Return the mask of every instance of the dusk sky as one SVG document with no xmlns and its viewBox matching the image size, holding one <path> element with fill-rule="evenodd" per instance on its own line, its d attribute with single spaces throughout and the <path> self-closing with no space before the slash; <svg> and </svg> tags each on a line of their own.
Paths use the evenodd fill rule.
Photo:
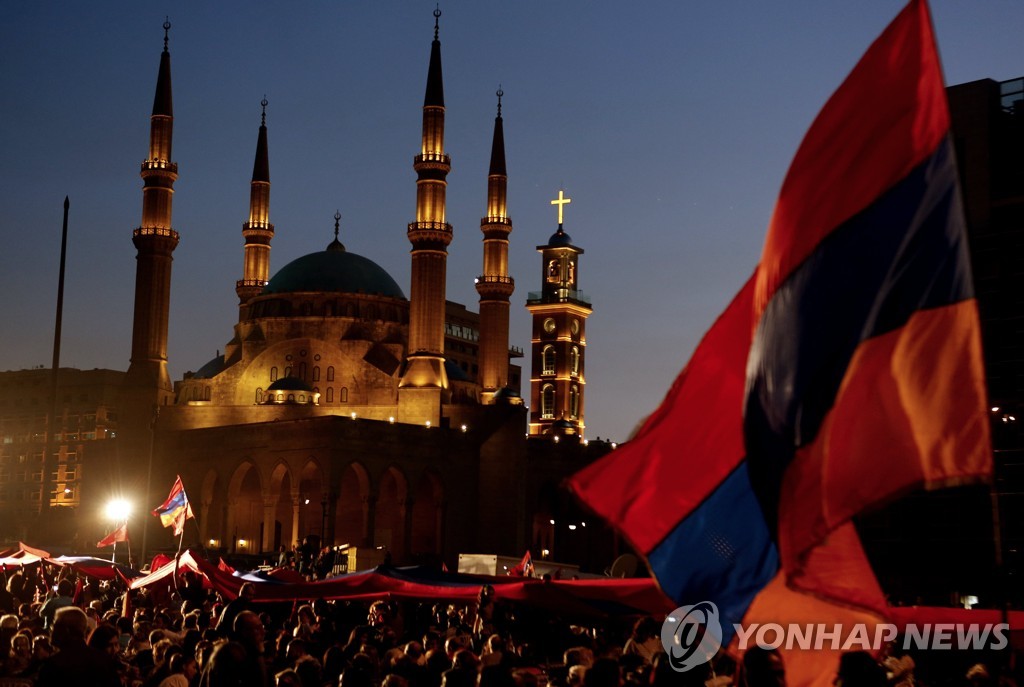
<svg viewBox="0 0 1024 687">
<path fill-rule="evenodd" d="M 332 238 L 334 210 L 342 212 L 341 239 L 349 250 L 380 263 L 409 295 L 408 222 L 415 218 L 413 156 L 419 152 L 422 104 L 433 23 L 434 1 L 7 3 L 0 29 L 0 312 L 0 370 L 50 366 L 63 198 L 71 198 L 62 366 L 126 370 L 130 352 L 135 262 L 131 234 L 142 218 L 139 166 L 145 155 L 165 17 L 169 15 L 175 121 L 173 155 L 181 174 L 174 187 L 173 226 L 182 235 L 173 264 L 169 350 L 172 380 L 208 361 L 230 340 L 238 312 L 234 284 L 242 275 L 242 240 L 262 97 L 266 94 L 271 176 L 272 274 L 296 257 L 324 249 Z M 503 91 L 513 276 L 511 344 L 530 349 L 526 292 L 540 289 L 539 246 L 557 229 L 553 199 L 561 187 L 570 198 L 564 228 L 582 249 L 580 286 L 594 302 L 587 330 L 586 436 L 625 440 L 638 422 L 656 407 L 702 335 L 753 270 L 782 178 L 809 123 L 868 46 L 904 5 L 900 0 L 750 2 L 459 0 L 443 2 L 440 24 L 446 106 L 446 150 L 452 157 L 447 213 L 455 232 L 448 259 L 448 298 L 478 309 L 473 280 L 482 270 L 481 216 L 485 214 L 487 164 L 499 82 Z M 932 8 L 947 84 L 1024 76 L 1024 3 L 1007 0 L 934 0 Z"/>
</svg>

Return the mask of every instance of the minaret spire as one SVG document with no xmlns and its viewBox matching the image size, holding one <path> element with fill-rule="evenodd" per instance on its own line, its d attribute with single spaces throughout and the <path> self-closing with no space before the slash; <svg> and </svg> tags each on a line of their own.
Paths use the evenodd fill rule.
<svg viewBox="0 0 1024 687">
<path fill-rule="evenodd" d="M 247 318 L 247 303 L 259 293 L 266 284 L 269 277 L 270 259 L 270 242 L 274 235 L 274 226 L 269 221 L 270 185 L 269 161 L 266 120 L 266 109 L 268 102 L 265 96 L 261 101 L 262 110 L 251 184 L 249 220 L 243 224 L 244 252 L 243 278 L 236 282 L 236 292 L 239 298 L 240 321 Z"/>
<path fill-rule="evenodd" d="M 479 294 L 480 330 L 479 346 L 480 378 L 483 403 L 491 402 L 496 392 L 508 385 L 509 357 L 509 301 L 514 289 L 514 280 L 508 275 L 508 249 L 512 223 L 507 213 L 507 180 L 501 106 L 502 90 L 500 85 L 496 93 L 498 102 L 493 135 L 488 180 L 487 215 L 480 220 L 483 234 L 483 274 L 477 279 L 476 288 Z"/>
<path fill-rule="evenodd" d="M 447 246 L 452 240 L 452 226 L 445 221 L 446 206 L 446 177 L 451 168 L 449 156 L 444 152 L 444 124 L 445 112 L 438 23 L 441 13 L 438 7 L 435 11 L 435 37 L 432 43 L 423 111 L 423 122 L 420 154 L 414 158 L 414 169 L 417 174 L 416 220 L 408 225 L 407 235 L 412 245 L 408 364 L 400 384 L 400 402 L 407 422 L 438 421 L 440 412 L 440 391 L 449 387 L 444 367 L 444 341 Z"/>
<path fill-rule="evenodd" d="M 330 244 L 326 248 L 327 251 L 336 251 L 343 252 L 346 250 L 344 244 L 339 240 L 339 236 L 341 215 L 340 210 L 336 210 L 334 217 L 334 238 Z"/>
<path fill-rule="evenodd" d="M 167 368 L 167 346 L 172 255 L 180 236 L 171 227 L 171 213 L 174 182 L 177 178 L 177 166 L 171 159 L 173 124 L 170 59 L 168 44 L 170 21 L 164 21 L 164 49 L 161 55 L 152 115 L 148 157 L 143 161 L 140 174 L 144 182 L 141 225 L 133 231 L 133 242 L 137 249 L 137 263 L 131 361 L 127 375 L 127 383 L 143 394 L 138 400 L 160 405 L 167 403 L 173 393 Z"/>
</svg>

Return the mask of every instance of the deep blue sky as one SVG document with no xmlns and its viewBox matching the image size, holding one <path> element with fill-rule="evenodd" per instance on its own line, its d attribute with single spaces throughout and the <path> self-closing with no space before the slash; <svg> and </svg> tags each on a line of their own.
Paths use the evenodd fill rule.
<svg viewBox="0 0 1024 687">
<path fill-rule="evenodd" d="M 229 340 L 237 312 L 234 284 L 242 270 L 242 240 L 261 99 L 267 94 L 271 170 L 272 270 L 331 241 L 334 209 L 341 209 L 343 243 L 386 268 L 408 294 L 409 262 L 405 226 L 415 215 L 415 176 L 410 163 L 417 152 L 434 2 L 298 2 L 11 3 L 0 26 L 0 289 L 0 370 L 50 364 L 62 200 L 67 193 L 72 201 L 62 364 L 125 369 L 129 358 L 135 258 L 130 236 L 141 215 L 139 164 L 144 159 L 165 14 L 170 14 L 175 116 L 174 159 L 180 166 L 172 217 L 182 240 L 174 255 L 170 348 L 172 378 L 199 367 Z M 571 199 L 564 228 L 584 250 L 579 281 L 595 305 L 588 327 L 586 418 L 589 435 L 624 440 L 638 421 L 656 407 L 700 337 L 753 269 L 780 182 L 804 132 L 823 103 L 903 4 L 895 0 L 801 0 L 782 3 L 576 0 L 456 1 L 442 3 L 441 33 L 447 113 L 446 147 L 453 160 L 447 212 L 455 231 L 448 264 L 448 297 L 477 308 L 473 280 L 482 267 L 479 219 L 485 212 L 487 163 L 498 83 L 504 90 L 514 293 L 511 343 L 529 348 L 526 291 L 539 289 L 540 260 L 535 250 L 557 227 L 551 200 L 562 185 Z M 947 83 L 1024 76 L 1024 4 L 1010 0 L 934 0 L 933 11 Z"/>
</svg>

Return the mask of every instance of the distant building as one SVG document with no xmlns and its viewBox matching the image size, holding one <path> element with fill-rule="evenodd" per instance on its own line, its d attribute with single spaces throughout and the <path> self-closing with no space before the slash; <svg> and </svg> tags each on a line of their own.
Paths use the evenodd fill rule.
<svg viewBox="0 0 1024 687">
<path fill-rule="evenodd" d="M 142 220 L 131 236 L 137 249 L 135 304 L 130 366 L 117 383 L 118 439 L 109 450 L 90 452 L 87 471 L 72 474 L 63 453 L 50 461 L 58 489 L 67 475 L 132 496 L 143 509 L 162 501 L 176 474 L 180 474 L 198 520 L 185 539 L 228 552 L 263 553 L 303 542 L 387 549 L 394 562 L 454 559 L 461 551 L 519 555 L 532 546 L 536 557 L 568 553 L 600 567 L 612 561 L 611 538 L 575 525 L 581 517 L 557 487 L 566 476 L 611 448 L 584 440 L 584 322 L 591 306 L 577 291 L 579 249 L 565 241 L 544 249 L 544 258 L 568 259 L 561 281 L 546 280 L 542 299 L 529 301 L 536 322 L 531 390 L 550 377 L 552 390 L 542 392 L 543 418 L 529 424 L 521 393 L 520 349 L 509 347 L 509 307 L 515 284 L 508 272 L 509 219 L 500 90 L 481 222 L 483 269 L 476 281 L 480 312 L 446 300 L 446 257 L 453 230 L 446 220 L 446 178 L 452 164 L 444 148 L 445 107 L 436 21 L 423 108 L 422 146 L 415 157 L 417 199 L 414 218 L 405 229 L 413 250 L 409 294 L 374 261 L 346 250 L 339 213 L 327 246 L 271 270 L 270 159 L 265 100 L 250 187 L 250 211 L 241 231 L 238 320 L 226 323 L 224 350 L 172 383 L 166 367 L 172 253 L 181 237 L 172 227 L 173 186 L 179 174 L 171 149 L 173 122 L 170 55 L 166 33 L 159 67 L 148 154 L 142 164 L 143 191 Z M 542 324 L 557 318 L 558 375 L 536 368 L 539 341 L 557 340 Z M 165 546 L 171 543 L 153 521 L 149 527 L 150 542 Z M 48 379 L 48 370 L 13 373 Z M 33 422 L 45 417 L 46 405 L 39 405 Z M 97 508 L 83 499 L 66 505 Z"/>
<path fill-rule="evenodd" d="M 43 456 L 47 448 L 47 423 L 51 399 L 51 372 L 48 368 L 0 372 L 0 539 L 26 538 L 29 526 L 43 505 Z M 49 501 L 51 506 L 78 507 L 81 503 L 81 487 L 88 470 L 86 456 L 98 455 L 117 435 L 124 372 L 103 369 L 85 370 L 62 368 L 58 371 L 56 420 L 49 445 L 52 494 Z"/>
</svg>

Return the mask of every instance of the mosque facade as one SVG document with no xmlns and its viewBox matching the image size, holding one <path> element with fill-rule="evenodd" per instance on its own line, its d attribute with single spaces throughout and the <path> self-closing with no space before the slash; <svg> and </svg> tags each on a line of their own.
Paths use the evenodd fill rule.
<svg viewBox="0 0 1024 687">
<path fill-rule="evenodd" d="M 521 395 L 521 350 L 509 347 L 509 309 L 516 285 L 507 267 L 511 232 L 500 90 L 481 225 L 483 270 L 477 280 L 478 312 L 446 299 L 446 260 L 453 232 L 446 220 L 446 190 L 451 161 L 444 148 L 445 110 L 437 12 L 423 110 L 421 147 L 413 162 L 417 177 L 415 214 L 405 230 L 411 246 L 411 283 L 404 288 L 373 260 L 347 250 L 337 214 L 333 242 L 271 271 L 270 160 L 265 103 L 257 140 L 248 217 L 242 227 L 243 270 L 236 284 L 238 320 L 227 324 L 223 352 L 173 383 L 168 372 L 167 345 L 173 253 L 181 238 L 172 223 L 173 188 L 179 172 L 172 153 L 174 119 L 167 23 L 155 94 L 148 153 L 140 168 L 143 185 L 142 219 L 131 235 L 137 252 L 131 360 L 127 372 L 104 371 L 104 384 L 120 379 L 119 399 L 99 416 L 116 418 L 117 430 L 79 450 L 80 467 L 69 477 L 54 446 L 30 454 L 41 463 L 41 478 L 21 495 L 29 511 L 79 507 L 114 489 L 156 506 L 179 474 L 197 518 L 188 524 L 185 542 L 233 553 L 265 553 L 305 541 L 382 552 L 395 562 L 453 560 L 459 552 L 520 553 L 527 548 L 558 557 L 556 523 L 573 511 L 558 486 L 563 478 L 610 448 L 584 439 L 585 322 L 592 304 L 577 287 L 580 250 L 561 228 L 541 247 L 542 288 L 526 300 L 533 319 L 528 409 Z M 150 550 L 175 545 L 154 521 L 147 526 Z M 588 550 L 589 544 L 579 537 L 568 549 Z M 17 507 L 5 501 L 0 483 L 0 509 Z"/>
</svg>

